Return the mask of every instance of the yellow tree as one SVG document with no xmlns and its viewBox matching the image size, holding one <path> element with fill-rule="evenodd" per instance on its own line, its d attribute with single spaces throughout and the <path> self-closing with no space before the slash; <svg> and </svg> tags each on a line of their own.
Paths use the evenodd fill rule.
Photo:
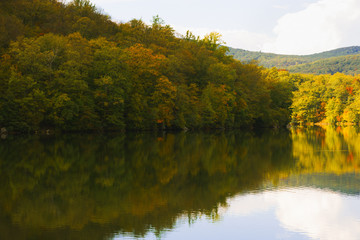
<svg viewBox="0 0 360 240">
<path fill-rule="evenodd" d="M 156 119 L 158 124 L 162 124 L 163 127 L 167 126 L 167 127 L 171 126 L 171 122 L 174 118 L 174 113 L 176 94 L 177 90 L 175 86 L 169 81 L 167 77 L 163 76 L 157 80 L 157 85 L 156 83 L 154 94 L 153 92 L 152 100 L 155 106 L 156 115 Z"/>
<path fill-rule="evenodd" d="M 127 126 L 130 128 L 153 128 L 152 124 L 155 118 L 153 109 L 151 109 L 150 105 L 152 101 L 152 97 L 161 74 L 160 70 L 161 70 L 165 57 L 162 55 L 155 55 L 151 49 L 146 48 L 140 44 L 135 44 L 135 45 L 124 50 L 125 61 L 124 61 L 128 69 L 128 74 L 131 85 L 128 93 L 128 97 L 126 106 L 127 118 L 128 121 Z"/>
</svg>

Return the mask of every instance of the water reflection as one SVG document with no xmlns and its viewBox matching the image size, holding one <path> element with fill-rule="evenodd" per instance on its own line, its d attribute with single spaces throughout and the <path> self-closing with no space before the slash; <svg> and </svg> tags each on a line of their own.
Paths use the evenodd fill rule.
<svg viewBox="0 0 360 240">
<path fill-rule="evenodd" d="M 288 238 L 317 239 L 348 239 L 359 239 L 360 233 L 360 219 L 359 198 L 354 196 L 345 197 L 338 193 L 329 191 L 310 188 L 290 188 L 273 191 L 267 191 L 252 195 L 243 195 L 229 200 L 229 207 L 224 209 L 224 215 L 235 216 L 233 219 L 240 219 L 245 217 L 254 216 L 261 222 L 261 218 L 263 218 L 266 213 L 276 219 L 281 226 L 288 231 L 300 234 L 297 236 L 292 236 Z M 279 232 L 273 233 L 268 230 L 266 239 L 275 239 Z M 280 239 L 286 238 L 285 235 Z"/>
<path fill-rule="evenodd" d="M 340 174 L 347 172 L 359 172 L 360 162 L 360 145 L 358 144 L 360 139 L 359 129 L 354 127 L 338 128 L 327 127 L 327 128 L 294 129 L 292 135 L 294 156 L 299 160 L 297 163 L 297 169 L 303 173 L 307 172 L 311 173 L 318 172 L 322 172 Z"/>
<path fill-rule="evenodd" d="M 245 234 L 254 239 L 260 226 L 268 226 L 268 235 L 274 238 L 303 238 L 310 237 L 328 239 L 322 232 L 331 227 L 341 232 L 358 233 L 350 230 L 359 227 L 354 219 L 360 219 L 360 215 L 353 211 L 343 217 L 344 209 L 359 203 L 358 199 L 360 180 L 358 174 L 360 146 L 356 144 L 360 137 L 356 129 L 321 129 L 317 128 L 275 132 L 271 131 L 260 134 L 245 132 L 154 134 L 92 135 L 69 135 L 58 137 L 32 137 L 26 138 L 10 137 L 0 142 L 0 239 L 91 239 L 132 238 L 183 238 L 192 233 L 202 239 L 207 233 L 212 240 L 217 236 L 209 230 L 216 229 L 223 236 L 245 236 L 237 234 L 238 225 L 232 230 L 228 228 L 240 223 L 233 219 L 238 217 Z M 323 226 L 316 225 L 313 221 L 322 221 Z M 349 227 L 340 226 L 337 221 L 341 221 Z M 305 185 L 307 189 L 292 188 Z M 346 199 L 354 198 L 352 205 Z M 345 194 L 353 195 L 344 199 Z M 253 222 L 245 217 L 258 220 Z M 327 217 L 325 222 L 320 216 Z"/>
</svg>

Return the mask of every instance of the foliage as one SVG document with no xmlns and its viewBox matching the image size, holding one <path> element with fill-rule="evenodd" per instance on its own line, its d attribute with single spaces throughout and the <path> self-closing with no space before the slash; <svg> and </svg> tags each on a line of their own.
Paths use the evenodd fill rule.
<svg viewBox="0 0 360 240">
<path fill-rule="evenodd" d="M 292 110 L 292 121 L 295 123 L 316 123 L 339 124 L 345 124 L 349 125 L 358 124 L 360 120 L 359 104 L 360 98 L 360 82 L 357 77 L 337 73 L 333 75 L 322 75 L 318 76 L 312 75 L 299 75 L 299 79 L 297 79 L 297 89 L 294 93 L 293 102 L 291 106 Z"/>
<path fill-rule="evenodd" d="M 286 55 L 267 53 L 247 51 L 246 50 L 230 48 L 228 54 L 241 61 L 248 62 L 255 60 L 261 65 L 268 68 L 276 67 L 282 69 L 288 69 L 290 72 L 297 73 L 326 74 L 334 74 L 338 72 L 346 74 L 355 75 L 360 73 L 360 71 L 358 67 L 360 62 L 359 58 L 360 48 L 358 45 L 353 47 L 347 47 L 310 55 Z"/>
<path fill-rule="evenodd" d="M 5 127 L 11 131 L 36 131 L 44 129 L 56 129 L 64 131 L 141 129 L 218 128 L 228 128 L 250 126 L 274 126 L 285 125 L 289 122 L 292 82 L 288 75 L 281 75 L 276 69 L 266 70 L 254 64 L 243 64 L 226 55 L 227 48 L 222 45 L 221 34 L 211 32 L 202 39 L 193 36 L 189 31 L 186 37 L 177 37 L 173 29 L 156 15 L 151 26 L 139 20 L 132 20 L 127 23 L 114 23 L 88 0 L 75 0 L 67 4 L 54 0 L 0 1 L 0 11 L 4 12 L 0 19 L 2 35 L 0 45 L 2 55 L 0 69 L 0 126 Z"/>
<path fill-rule="evenodd" d="M 356 75 L 360 74 L 359 63 L 360 65 L 360 55 L 350 55 L 348 56 L 334 57 L 332 58 L 324 59 L 309 63 L 301 64 L 293 66 L 288 68 L 290 72 L 296 72 L 316 74 L 334 74 L 338 72 L 350 75 Z"/>
</svg>

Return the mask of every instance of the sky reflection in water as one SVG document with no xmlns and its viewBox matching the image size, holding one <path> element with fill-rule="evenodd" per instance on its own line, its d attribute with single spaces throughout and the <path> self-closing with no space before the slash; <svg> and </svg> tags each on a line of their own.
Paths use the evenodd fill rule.
<svg viewBox="0 0 360 240">
<path fill-rule="evenodd" d="M 360 238 L 360 200 L 359 196 L 353 196 L 326 190 L 311 188 L 283 188 L 285 189 L 274 190 L 236 196 L 227 200 L 227 206 L 219 207 L 218 213 L 220 217 L 214 221 L 206 216 L 202 216 L 193 223 L 189 223 L 186 215 L 178 221 L 175 229 L 162 234 L 160 239 L 318 239 L 337 240 L 342 239 L 355 240 Z M 155 234 L 148 234 L 143 239 L 156 239 Z M 124 239 L 123 235 L 117 235 L 113 239 Z M 125 239 L 135 239 L 130 236 Z"/>
<path fill-rule="evenodd" d="M 314 128 L 275 132 L 273 131 L 258 133 L 240 131 L 207 133 L 132 134 L 107 136 L 94 135 L 49 137 L 11 138 L 2 141 L 0 145 L 0 239 L 87 239 L 294 239 L 321 239 L 325 240 L 340 239 L 359 239 L 360 233 L 360 144 L 360 134 L 357 128 L 331 129 Z"/>
</svg>

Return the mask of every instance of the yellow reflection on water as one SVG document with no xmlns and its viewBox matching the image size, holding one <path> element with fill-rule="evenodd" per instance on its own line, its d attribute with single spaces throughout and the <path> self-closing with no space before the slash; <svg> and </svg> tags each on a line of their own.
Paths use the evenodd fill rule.
<svg viewBox="0 0 360 240">
<path fill-rule="evenodd" d="M 293 129 L 292 131 L 293 151 L 293 155 L 296 159 L 296 167 L 294 170 L 300 173 L 330 173 L 339 174 L 355 172 L 359 172 L 360 162 L 360 143 L 359 145 L 360 135 L 356 128 L 351 126 L 342 128 L 341 127 L 335 128 L 329 126 L 325 128 Z"/>
<path fill-rule="evenodd" d="M 265 132 L 258 134 L 240 131 L 211 133 L 177 133 L 156 135 L 151 133 L 147 134 L 112 136 L 65 136 L 54 139 L 30 138 L 8 139 L 0 144 L 0 231 L 0 239 L 23 239 L 13 234 L 28 235 L 34 239 L 53 239 L 53 236 L 71 236 L 75 239 L 98 239 L 116 232 L 122 232 L 132 236 L 145 236 L 150 232 L 158 233 L 175 230 L 177 220 L 186 216 L 189 222 L 199 222 L 198 216 L 205 216 L 214 224 L 226 221 L 226 213 L 248 215 L 268 209 L 265 199 L 257 198 L 257 194 L 264 194 L 271 199 L 272 194 L 277 194 L 275 199 L 289 199 L 294 202 L 307 201 L 297 194 L 291 194 L 269 193 L 268 189 L 276 190 L 291 186 L 329 189 L 346 194 L 358 195 L 360 190 L 359 166 L 360 162 L 360 136 L 357 128 L 327 128 L 294 129 L 289 132 Z M 291 214 L 280 214 L 286 205 L 284 201 L 278 200 L 282 203 L 277 218 L 287 228 L 296 231 L 306 231 L 317 237 L 316 231 L 302 225 L 303 223 L 283 219 Z M 226 205 L 228 199 L 239 194 L 248 197 L 243 208 Z M 313 195 L 301 192 L 311 200 L 319 201 L 313 197 L 323 195 L 335 203 L 336 196 L 323 191 Z M 269 204 L 274 207 L 272 199 Z"/>
</svg>

